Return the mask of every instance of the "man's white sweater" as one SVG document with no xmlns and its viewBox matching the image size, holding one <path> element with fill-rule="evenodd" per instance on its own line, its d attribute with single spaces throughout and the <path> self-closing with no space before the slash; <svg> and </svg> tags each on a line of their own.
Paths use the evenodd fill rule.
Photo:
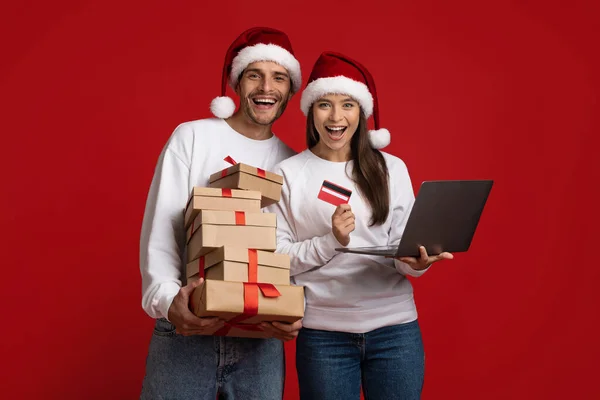
<svg viewBox="0 0 600 400">
<path fill-rule="evenodd" d="M 210 175 L 231 165 L 223 159 L 229 155 L 237 162 L 241 162 L 267 170 L 272 171 L 275 165 L 295 153 L 275 136 L 263 141 L 249 139 L 235 131 L 223 119 L 204 119 L 181 124 L 174 131 L 160 154 L 148 195 L 142 227 L 140 245 L 140 268 L 142 279 L 142 308 L 153 318 L 163 317 L 168 319 L 168 311 L 173 299 L 181 287 L 185 261 L 185 237 L 183 213 L 191 191 L 194 186 L 208 187 Z"/>
</svg>

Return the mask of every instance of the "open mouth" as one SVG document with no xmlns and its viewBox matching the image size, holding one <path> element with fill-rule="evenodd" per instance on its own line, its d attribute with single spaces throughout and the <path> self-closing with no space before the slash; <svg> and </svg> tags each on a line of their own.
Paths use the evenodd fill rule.
<svg viewBox="0 0 600 400">
<path fill-rule="evenodd" d="M 270 97 L 253 97 L 252 101 L 257 109 L 262 110 L 269 110 L 273 108 L 277 102 L 276 98 Z"/>
<path fill-rule="evenodd" d="M 326 126 L 325 128 L 328 133 L 330 138 L 333 140 L 339 140 L 343 137 L 345 132 L 347 128 L 346 126 Z"/>
</svg>

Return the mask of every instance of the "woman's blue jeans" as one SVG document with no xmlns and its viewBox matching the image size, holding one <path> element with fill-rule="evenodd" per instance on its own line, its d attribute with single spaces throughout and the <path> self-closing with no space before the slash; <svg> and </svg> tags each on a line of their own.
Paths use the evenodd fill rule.
<svg viewBox="0 0 600 400">
<path fill-rule="evenodd" d="M 424 380 L 424 352 L 420 328 L 417 320 L 409 323 L 385 327 L 361 334 L 315 330 L 305 328 L 301 330 L 297 339 L 296 362 L 301 400 L 359 400 L 361 383 L 365 400 L 416 400 L 420 398 Z"/>
</svg>

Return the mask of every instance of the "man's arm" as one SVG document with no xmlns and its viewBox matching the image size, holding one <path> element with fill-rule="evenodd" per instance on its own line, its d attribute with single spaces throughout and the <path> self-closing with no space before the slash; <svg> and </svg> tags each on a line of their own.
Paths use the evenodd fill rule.
<svg viewBox="0 0 600 400">
<path fill-rule="evenodd" d="M 182 252 L 185 239 L 183 227 L 183 212 L 188 196 L 188 188 L 189 166 L 169 147 L 169 143 L 160 155 L 149 191 L 143 221 L 140 242 L 140 268 L 142 279 L 142 306 L 148 315 L 154 318 L 168 318 L 168 311 L 171 304 L 181 287 Z"/>
<path fill-rule="evenodd" d="M 194 287 L 191 283 L 183 288 L 181 276 L 183 267 L 182 254 L 185 246 L 184 209 L 190 192 L 189 179 L 191 153 L 185 149 L 191 147 L 191 143 L 186 146 L 186 140 L 193 141 L 192 133 L 180 125 L 175 131 L 160 155 L 149 191 L 143 220 L 140 242 L 140 268 L 142 279 L 142 306 L 148 315 L 154 318 L 165 318 L 175 325 L 178 331 L 183 334 L 190 334 L 211 328 L 221 322 L 215 318 L 197 318 L 188 308 L 189 296 Z"/>
</svg>

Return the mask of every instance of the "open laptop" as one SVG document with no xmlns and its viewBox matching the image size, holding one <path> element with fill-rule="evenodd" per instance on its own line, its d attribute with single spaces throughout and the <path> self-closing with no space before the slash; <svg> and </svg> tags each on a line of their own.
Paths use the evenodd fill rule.
<svg viewBox="0 0 600 400">
<path fill-rule="evenodd" d="M 455 253 L 468 251 L 480 218 L 493 184 L 493 180 L 446 180 L 444 181 L 424 181 L 421 185 L 410 213 L 399 245 L 389 246 L 357 247 L 337 248 L 339 252 L 398 257 L 420 257 L 419 246 L 424 246 L 429 256 L 445 252 Z"/>
</svg>

